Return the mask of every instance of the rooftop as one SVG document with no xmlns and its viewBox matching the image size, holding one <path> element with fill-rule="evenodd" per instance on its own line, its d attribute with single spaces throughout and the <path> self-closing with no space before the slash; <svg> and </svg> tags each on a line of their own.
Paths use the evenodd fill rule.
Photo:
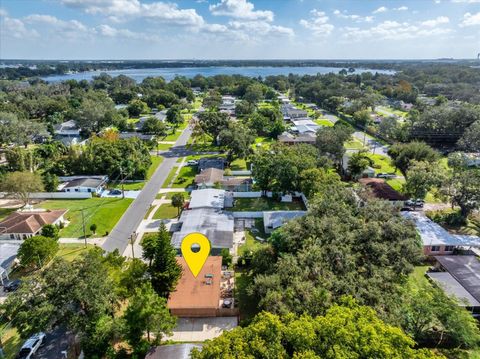
<svg viewBox="0 0 480 359">
<path fill-rule="evenodd" d="M 224 208 L 224 204 L 225 190 L 219 189 L 202 189 L 200 190 L 195 190 L 191 192 L 191 197 L 189 205 L 189 209 L 204 208 L 213 208 L 220 209 Z"/>
<path fill-rule="evenodd" d="M 163 345 L 154 347 L 149 350 L 145 358 L 146 359 L 190 359 L 190 353 L 194 347 L 199 349 L 203 346 L 201 344 L 181 343 L 183 344 Z"/>
<path fill-rule="evenodd" d="M 394 189 L 382 179 L 376 178 L 363 178 L 358 181 L 372 190 L 373 195 L 377 198 L 392 201 L 403 201 L 407 199 L 407 198 L 398 192 Z"/>
<path fill-rule="evenodd" d="M 224 170 L 225 164 L 225 160 L 222 158 L 211 158 L 206 157 L 208 158 L 202 158 L 198 160 L 198 168 L 201 172 L 202 171 L 208 168 L 215 168 L 219 169 Z"/>
<path fill-rule="evenodd" d="M 191 233 L 202 233 L 210 240 L 212 248 L 233 248 L 233 240 L 234 222 L 233 215 L 214 208 L 197 208 L 183 211 L 179 220 L 182 225 L 180 231 L 172 234 L 172 244 L 175 248 L 179 248 L 184 237 Z"/>
<path fill-rule="evenodd" d="M 67 212 L 67 210 L 52 210 L 41 212 L 37 211 L 27 212 L 15 212 L 9 215 L 7 218 L 0 222 L 0 233 L 9 234 L 9 233 L 32 234 L 37 233 L 45 224 L 53 224 Z"/>
<path fill-rule="evenodd" d="M 445 229 L 422 214 L 417 212 L 402 212 L 402 215 L 406 218 L 410 219 L 414 222 L 422 240 L 424 246 L 440 245 L 455 246 L 480 246 L 480 238 L 475 236 L 452 235 Z"/>
<path fill-rule="evenodd" d="M 213 168 L 207 168 L 203 170 L 202 170 L 200 174 L 196 175 L 195 179 L 195 183 L 198 185 L 203 184 L 214 184 L 223 180 L 223 173 L 224 173 L 223 169 Z"/>
<path fill-rule="evenodd" d="M 475 255 L 448 255 L 446 256 L 436 256 L 435 258 L 462 287 L 478 302 L 480 299 L 480 261 Z"/>
<path fill-rule="evenodd" d="M 263 214 L 264 225 L 266 229 L 275 229 L 282 226 L 286 222 L 295 218 L 304 216 L 308 212 L 304 211 L 264 211 Z"/>
<path fill-rule="evenodd" d="M 427 275 L 435 282 L 448 294 L 457 298 L 462 304 L 466 304 L 471 307 L 476 307 L 480 306 L 480 303 L 448 272 L 428 272 Z"/>
<path fill-rule="evenodd" d="M 80 187 L 97 188 L 105 183 L 105 180 L 101 178 L 93 178 L 89 177 L 91 178 L 80 178 L 74 179 L 68 182 L 64 187 L 65 188 Z"/>
<path fill-rule="evenodd" d="M 176 309 L 215 308 L 219 308 L 220 298 L 220 289 L 222 256 L 210 256 L 207 259 L 198 276 L 194 277 L 183 257 L 177 257 L 177 262 L 182 266 L 183 272 L 182 276 L 179 281 L 174 292 L 172 292 L 168 301 L 168 307 L 172 310 Z"/>
</svg>

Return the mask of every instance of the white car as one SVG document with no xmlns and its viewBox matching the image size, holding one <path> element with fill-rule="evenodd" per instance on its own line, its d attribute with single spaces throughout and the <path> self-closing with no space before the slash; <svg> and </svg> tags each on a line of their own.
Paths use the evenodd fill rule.
<svg viewBox="0 0 480 359">
<path fill-rule="evenodd" d="M 194 160 L 190 160 L 188 161 L 187 162 L 187 166 L 196 166 L 198 165 L 198 161 Z"/>
<path fill-rule="evenodd" d="M 28 338 L 21 348 L 16 358 L 19 359 L 30 359 L 37 351 L 42 344 L 45 338 L 45 333 L 41 332 L 40 332 Z"/>
</svg>

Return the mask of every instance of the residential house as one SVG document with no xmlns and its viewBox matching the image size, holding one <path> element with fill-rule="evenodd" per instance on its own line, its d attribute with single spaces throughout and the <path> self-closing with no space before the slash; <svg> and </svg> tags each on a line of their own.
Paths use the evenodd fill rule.
<svg viewBox="0 0 480 359">
<path fill-rule="evenodd" d="M 352 151 L 353 152 L 348 152 L 344 154 L 342 162 L 342 167 L 345 174 L 349 174 L 348 166 L 351 156 L 354 152 Z M 360 178 L 371 178 L 375 177 L 376 173 L 376 172 L 372 167 L 368 166 L 360 175 Z"/>
<path fill-rule="evenodd" d="M 393 202 L 398 202 L 403 203 L 407 198 L 394 189 L 387 183 L 386 183 L 384 179 L 376 178 L 360 178 L 359 182 L 370 189 L 373 196 L 379 199 L 385 200 Z M 374 169 L 372 173 L 374 174 Z"/>
<path fill-rule="evenodd" d="M 278 136 L 277 140 L 281 143 L 289 145 L 293 145 L 302 143 L 305 144 L 310 144 L 314 145 L 316 141 L 316 135 L 310 132 L 303 133 L 296 135 L 286 132 L 285 132 Z"/>
<path fill-rule="evenodd" d="M 480 262 L 477 256 L 473 255 L 446 255 L 444 256 L 435 256 L 436 263 L 435 267 L 435 271 L 431 271 L 427 272 L 427 276 L 437 284 L 449 295 L 456 297 L 459 301 L 459 305 L 471 311 L 475 314 L 480 314 Z"/>
<path fill-rule="evenodd" d="M 270 233 L 292 219 L 304 216 L 308 212 L 304 211 L 264 211 L 263 214 L 264 229 L 265 233 Z"/>
<path fill-rule="evenodd" d="M 108 181 L 108 176 L 84 176 L 86 177 L 78 176 L 72 177 L 64 177 L 60 179 L 65 181 L 59 188 L 64 192 L 84 192 L 93 193 L 98 195 L 102 193 L 105 188 Z"/>
<path fill-rule="evenodd" d="M 0 240 L 22 240 L 39 234 L 43 226 L 48 224 L 59 225 L 65 223 L 64 215 L 68 211 L 63 209 L 61 210 L 37 211 L 19 211 L 12 213 L 6 218 L 0 222 Z"/>
<path fill-rule="evenodd" d="M 119 133 L 119 139 L 124 139 L 137 138 L 143 141 L 153 141 L 155 138 L 155 136 L 153 135 L 144 134 L 139 132 L 123 132 Z"/>
<path fill-rule="evenodd" d="M 238 192 L 243 191 L 248 191 L 251 187 L 252 182 L 251 178 L 247 177 L 228 176 L 224 176 L 224 171 L 217 168 L 207 168 L 195 177 L 195 183 L 198 189 L 218 187 L 226 190 Z"/>
<path fill-rule="evenodd" d="M 478 153 L 463 153 L 463 157 L 465 162 L 468 167 L 480 167 L 480 152 L 476 152 Z"/>
<path fill-rule="evenodd" d="M 216 169 L 224 170 L 225 166 L 225 159 L 220 157 L 216 158 L 212 157 L 205 157 L 198 160 L 198 170 L 201 172 L 208 168 L 218 168 Z"/>
<path fill-rule="evenodd" d="M 434 222 L 424 215 L 424 214 L 416 212 L 402 212 L 402 215 L 406 218 L 411 220 L 415 225 L 423 243 L 423 251 L 425 255 L 431 256 L 451 254 L 458 248 L 480 247 L 480 237 L 472 236 L 453 235 L 438 224 Z"/>
<path fill-rule="evenodd" d="M 297 119 L 292 119 L 291 122 L 295 125 L 291 127 L 291 131 L 294 132 L 302 134 L 305 133 L 316 133 L 321 126 L 317 124 L 308 118 L 301 118 Z"/>
<path fill-rule="evenodd" d="M 196 278 L 192 273 L 183 257 L 177 257 L 177 262 L 182 268 L 182 275 L 174 291 L 170 295 L 167 305 L 172 315 L 179 317 L 213 317 L 217 316 L 221 301 L 221 295 L 220 284 L 222 275 L 221 271 L 222 261 L 222 256 L 209 256 Z"/>
<path fill-rule="evenodd" d="M 290 120 L 295 119 L 308 118 L 308 112 L 297 108 L 291 104 L 282 104 L 281 109 L 282 115 L 283 113 L 284 120 Z"/>
<path fill-rule="evenodd" d="M 203 189 L 201 190 L 195 190 L 191 192 L 191 199 L 188 206 L 188 209 L 183 211 L 181 215 L 175 231 L 172 236 L 172 244 L 180 254 L 181 243 L 185 236 L 191 233 L 202 233 L 210 240 L 211 246 L 211 255 L 219 255 L 222 249 L 233 249 L 234 218 L 231 213 L 224 212 L 226 198 L 230 198 L 224 190 L 216 189 Z"/>
<path fill-rule="evenodd" d="M 54 126 L 54 137 L 59 141 L 68 146 L 77 144 L 81 141 L 80 134 L 81 130 L 80 129 L 73 120 L 70 120 Z"/>
</svg>

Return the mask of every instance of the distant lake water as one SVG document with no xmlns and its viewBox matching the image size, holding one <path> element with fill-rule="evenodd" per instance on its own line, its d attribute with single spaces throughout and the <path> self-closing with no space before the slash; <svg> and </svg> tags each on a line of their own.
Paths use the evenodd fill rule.
<svg viewBox="0 0 480 359">
<path fill-rule="evenodd" d="M 194 67 L 172 68 L 133 69 L 110 70 L 102 71 L 93 71 L 43 77 L 44 80 L 51 82 L 58 82 L 72 79 L 77 81 L 86 80 L 90 80 L 101 73 L 106 73 L 114 77 L 120 75 L 125 75 L 132 78 L 137 82 L 140 82 L 147 77 L 162 77 L 169 82 L 177 76 L 184 76 L 188 78 L 192 78 L 198 74 L 208 77 L 222 74 L 227 75 L 239 74 L 248 77 L 264 77 L 274 75 L 286 75 L 290 74 L 301 75 L 311 75 L 333 73 L 338 73 L 343 68 L 329 67 L 248 67 L 220 67 Z M 393 74 L 396 72 L 391 70 L 363 69 L 357 68 L 354 73 L 372 72 L 376 72 L 384 74 Z"/>
</svg>

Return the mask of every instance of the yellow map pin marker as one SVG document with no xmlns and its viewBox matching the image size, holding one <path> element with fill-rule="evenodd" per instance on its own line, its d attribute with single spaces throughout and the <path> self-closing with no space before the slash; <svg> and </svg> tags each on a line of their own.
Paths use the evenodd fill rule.
<svg viewBox="0 0 480 359">
<path fill-rule="evenodd" d="M 186 236 L 185 236 L 181 244 L 181 251 L 184 258 L 186 262 L 194 277 L 197 277 L 205 263 L 210 253 L 210 242 L 206 236 L 200 233 L 192 233 Z"/>
</svg>

